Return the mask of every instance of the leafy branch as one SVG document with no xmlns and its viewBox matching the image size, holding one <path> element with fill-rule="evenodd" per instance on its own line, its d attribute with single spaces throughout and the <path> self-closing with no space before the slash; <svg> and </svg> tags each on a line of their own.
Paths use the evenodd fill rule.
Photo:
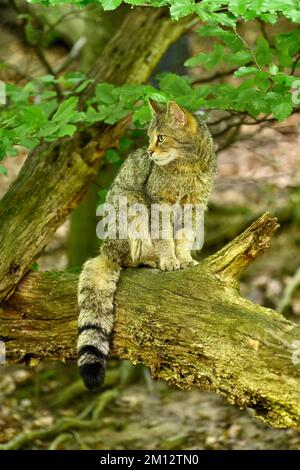
<svg viewBox="0 0 300 470">
<path fill-rule="evenodd" d="M 299 109 L 297 96 L 299 84 L 296 80 L 300 56 L 300 29 L 295 27 L 289 32 L 278 32 L 271 46 L 266 34 L 259 35 L 251 47 L 237 30 L 237 22 L 256 19 L 261 23 L 276 23 L 279 12 L 294 22 L 300 21 L 300 14 L 292 0 L 274 2 L 247 0 L 207 1 L 197 2 L 190 0 L 154 1 L 129 0 L 125 2 L 135 6 L 169 7 L 171 16 L 176 20 L 193 13 L 203 23 L 197 32 L 202 37 L 210 38 L 213 45 L 211 51 L 201 52 L 184 63 L 189 68 L 201 67 L 201 74 L 181 76 L 169 73 L 160 74 L 157 78 L 158 86 L 128 84 L 120 87 L 107 83 L 97 83 L 94 94 L 82 108 L 78 103 L 84 90 L 92 83 L 86 75 L 79 73 L 65 73 L 59 76 L 65 66 L 69 64 L 82 45 L 76 44 L 59 71 L 48 63 L 41 45 L 47 43 L 45 37 L 54 26 L 49 24 L 44 30 L 37 17 L 24 17 L 24 27 L 28 38 L 49 74 L 30 81 L 22 88 L 10 84 L 6 87 L 7 103 L 2 109 L 0 120 L 0 159 L 16 153 L 15 146 L 19 145 L 31 149 L 41 142 L 51 142 L 60 137 L 75 135 L 77 123 L 83 128 L 99 122 L 114 124 L 126 116 L 132 114 L 133 124 L 138 128 L 145 128 L 151 116 L 147 104 L 148 97 L 162 104 L 172 99 L 193 112 L 207 114 L 214 109 L 226 111 L 230 115 L 219 120 L 226 124 L 214 134 L 219 137 L 231 129 L 240 128 L 241 124 L 250 125 L 283 120 Z M 105 10 L 115 9 L 121 4 L 121 0 L 83 1 L 86 3 L 101 4 Z M 42 3 L 48 6 L 66 3 L 59 0 L 32 0 L 27 3 Z M 84 2 L 77 0 L 72 4 L 80 6 Z"/>
</svg>

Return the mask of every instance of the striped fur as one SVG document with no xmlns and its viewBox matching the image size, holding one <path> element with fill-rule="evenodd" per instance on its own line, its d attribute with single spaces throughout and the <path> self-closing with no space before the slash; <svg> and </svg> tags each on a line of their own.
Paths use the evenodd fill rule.
<svg viewBox="0 0 300 470">
<path fill-rule="evenodd" d="M 113 299 L 120 273 L 121 268 L 104 255 L 102 254 L 97 257 L 89 260 L 85 263 L 79 279 L 78 292 L 79 318 L 78 316 L 78 340 L 77 344 L 78 358 L 78 366 L 83 380 L 88 389 L 94 390 L 100 387 L 103 383 L 107 359 L 109 352 L 110 342 L 114 321 L 114 314 Z"/>
<path fill-rule="evenodd" d="M 106 202 L 114 206 L 119 217 L 119 197 L 126 197 L 129 205 L 142 204 L 149 210 L 152 204 L 179 204 L 183 207 L 187 204 L 199 204 L 205 209 L 216 169 L 216 159 L 211 136 L 205 124 L 200 122 L 188 111 L 181 108 L 174 102 L 169 102 L 165 108 L 150 102 L 153 116 L 149 129 L 149 150 L 139 149 L 127 157 L 106 196 Z M 80 276 L 78 295 L 79 308 L 78 335 L 78 364 L 84 382 L 89 389 L 97 389 L 103 381 L 114 320 L 113 300 L 120 273 L 121 267 L 135 267 L 146 265 L 166 271 L 189 267 L 196 264 L 190 253 L 191 246 L 188 237 L 173 238 L 173 230 L 168 239 L 156 239 L 147 232 L 142 241 L 128 234 L 128 238 L 106 238 L 103 242 L 100 256 L 87 261 Z M 140 219 L 130 218 L 130 226 L 135 230 L 142 228 Z M 123 223 L 121 219 L 116 221 L 120 228 Z M 147 218 L 152 216 L 147 212 Z"/>
</svg>

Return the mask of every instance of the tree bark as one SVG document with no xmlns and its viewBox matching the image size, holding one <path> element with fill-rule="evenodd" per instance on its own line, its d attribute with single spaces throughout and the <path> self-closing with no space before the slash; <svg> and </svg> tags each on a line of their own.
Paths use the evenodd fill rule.
<svg viewBox="0 0 300 470">
<path fill-rule="evenodd" d="M 0 203 L 0 241 L 1 247 L 0 270 L 0 302 L 11 295 L 14 289 L 43 249 L 47 245 L 56 229 L 61 225 L 86 192 L 89 184 L 96 175 L 100 160 L 107 149 L 116 145 L 126 123 L 124 121 L 114 126 L 96 125 L 88 129 L 79 128 L 75 136 L 71 138 L 63 138 L 53 143 L 40 145 L 28 157 L 18 177 Z M 166 9 L 141 8 L 132 10 L 125 18 L 119 30 L 106 46 L 90 76 L 97 82 L 106 81 L 120 85 L 127 83 L 141 83 L 147 80 L 158 61 L 169 46 L 189 27 L 190 19 L 172 23 Z M 93 93 L 94 83 L 85 92 L 81 99 L 81 107 L 83 107 L 87 98 Z"/>
<path fill-rule="evenodd" d="M 70 231 L 68 239 L 68 264 L 69 268 L 79 267 L 90 257 L 96 256 L 99 249 L 99 240 L 97 237 L 95 229 L 97 222 L 96 209 L 99 202 L 99 198 L 98 194 L 99 190 L 98 182 L 96 177 L 95 184 L 90 186 L 84 198 L 72 212 L 70 218 Z M 93 5 L 93 7 L 86 9 L 84 36 L 88 39 L 81 54 L 80 67 L 83 71 L 89 71 L 97 60 L 110 37 L 114 35 L 120 27 L 125 15 L 130 9 L 130 5 L 122 4 L 117 10 L 104 12 L 102 7 Z M 103 169 L 100 165 L 98 181 L 103 174 Z M 108 180 L 110 180 L 104 188 L 108 188 L 111 184 L 110 175 L 108 175 Z"/>
<path fill-rule="evenodd" d="M 195 268 L 169 273 L 148 269 L 128 269 L 123 272 L 115 298 L 116 319 L 113 342 L 113 355 L 136 362 L 141 362 L 151 368 L 153 377 L 163 379 L 184 389 L 196 388 L 214 391 L 225 397 L 230 403 L 252 408 L 258 418 L 275 427 L 300 427 L 300 369 L 298 357 L 300 338 L 300 328 L 276 312 L 252 303 L 238 294 L 238 279 L 245 267 L 264 251 L 278 225 L 275 219 L 265 213 L 242 234 L 214 255 L 202 262 Z M 76 293 L 77 275 L 68 273 L 31 273 L 22 281 L 13 295 L 3 306 L 0 316 L 0 337 L 5 341 L 8 363 L 26 362 L 32 365 L 45 358 L 65 361 L 75 358 L 76 316 Z"/>
</svg>

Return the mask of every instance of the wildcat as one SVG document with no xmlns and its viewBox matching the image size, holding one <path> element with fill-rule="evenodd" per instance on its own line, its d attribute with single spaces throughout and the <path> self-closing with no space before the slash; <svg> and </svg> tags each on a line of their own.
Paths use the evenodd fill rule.
<svg viewBox="0 0 300 470">
<path fill-rule="evenodd" d="M 194 115 L 173 101 L 169 101 L 165 107 L 149 100 L 149 105 L 152 112 L 152 119 L 148 130 L 149 146 L 147 150 L 139 149 L 128 157 L 122 166 L 107 195 L 106 202 L 116 207 L 117 218 L 121 217 L 117 209 L 119 196 L 126 197 L 128 207 L 132 204 L 143 204 L 148 210 L 151 204 L 162 204 L 171 205 L 176 203 L 182 206 L 186 204 L 200 204 L 205 208 L 212 186 L 216 168 L 216 159 L 211 136 L 206 125 L 198 120 Z M 103 382 L 114 322 L 114 311 L 113 300 L 122 267 L 145 265 L 167 271 L 193 266 L 198 263 L 190 256 L 191 240 L 182 230 L 175 239 L 171 230 L 169 236 L 152 240 L 149 232 L 140 240 L 132 239 L 108 238 L 104 240 L 98 257 L 89 260 L 85 263 L 79 279 L 78 292 L 79 315 L 78 320 L 78 366 L 85 385 L 92 390 L 99 388 Z"/>
</svg>

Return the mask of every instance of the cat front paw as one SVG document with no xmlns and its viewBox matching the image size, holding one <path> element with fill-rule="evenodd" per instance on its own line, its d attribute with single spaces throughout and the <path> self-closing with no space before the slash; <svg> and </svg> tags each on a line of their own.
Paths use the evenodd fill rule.
<svg viewBox="0 0 300 470">
<path fill-rule="evenodd" d="M 145 264 L 143 265 L 156 269 L 154 268 L 158 268 L 158 263 L 155 261 L 148 260 L 142 263 Z"/>
<path fill-rule="evenodd" d="M 183 260 L 179 260 L 180 266 L 181 269 L 185 269 L 188 268 L 193 267 L 199 264 L 199 262 L 195 260 L 191 259 L 181 259 Z"/>
<path fill-rule="evenodd" d="M 180 265 L 179 261 L 175 258 L 170 258 L 172 259 L 161 259 L 159 263 L 159 268 L 163 271 L 174 271 L 180 269 Z"/>
</svg>

